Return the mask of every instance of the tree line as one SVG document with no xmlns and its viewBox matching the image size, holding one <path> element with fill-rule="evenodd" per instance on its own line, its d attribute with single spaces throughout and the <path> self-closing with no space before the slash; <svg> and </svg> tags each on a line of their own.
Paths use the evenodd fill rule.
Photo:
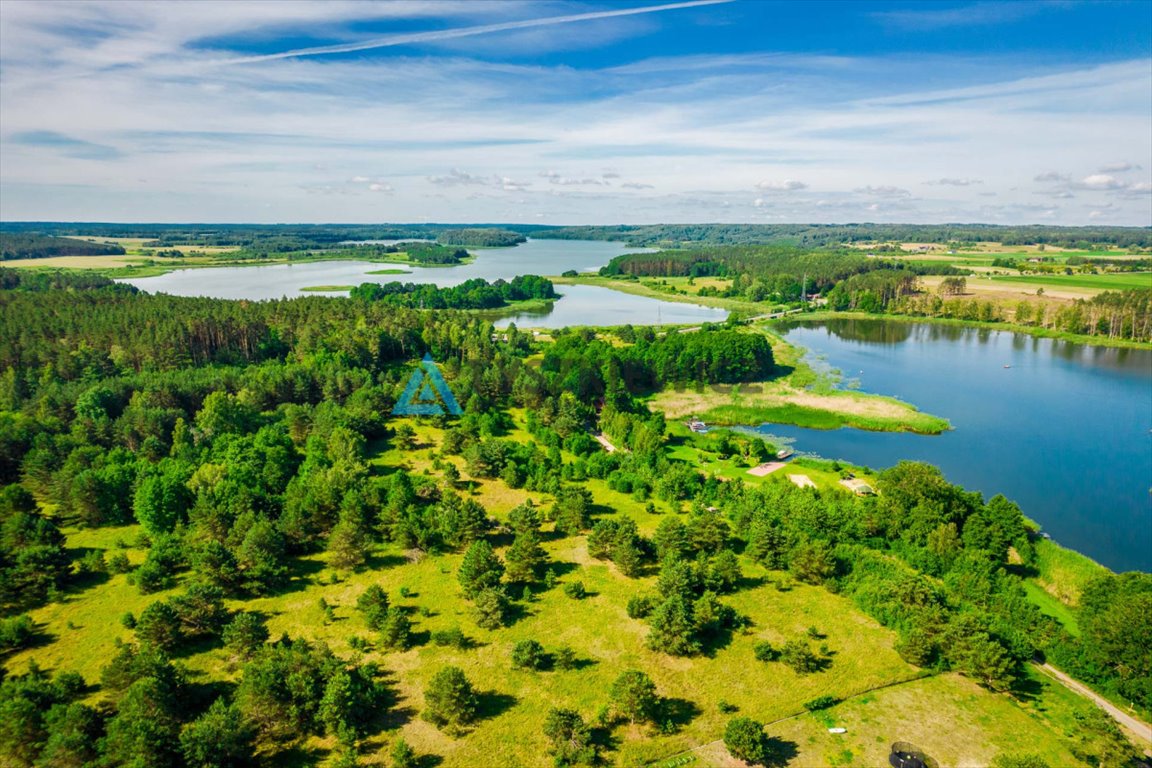
<svg viewBox="0 0 1152 768">
<path fill-rule="evenodd" d="M 119 255 L 125 254 L 125 249 L 121 245 L 110 243 L 99 243 L 65 237 L 46 236 L 34 233 L 12 232 L 0 232 L 0 261 L 45 258 L 59 256 Z"/>
<path fill-rule="evenodd" d="M 653 225 L 577 226 L 546 229 L 532 235 L 542 239 L 583 239 L 624 241 L 633 246 L 682 248 L 700 245 L 784 245 L 809 248 L 836 248 L 847 244 L 916 242 L 945 244 L 957 247 L 991 241 L 1011 245 L 1044 244 L 1087 251 L 1108 245 L 1124 249 L 1152 249 L 1152 228 L 1095 226 L 1069 227 L 1026 225 L 954 224 L 926 225 L 861 223 L 857 224 L 667 224 Z"/>
<path fill-rule="evenodd" d="M 452 245 L 474 247 L 509 247 L 517 245 L 526 241 L 527 237 L 522 233 L 499 228 L 467 228 L 463 229 L 448 229 L 440 231 L 436 237 L 437 242 L 446 245 Z"/>
</svg>

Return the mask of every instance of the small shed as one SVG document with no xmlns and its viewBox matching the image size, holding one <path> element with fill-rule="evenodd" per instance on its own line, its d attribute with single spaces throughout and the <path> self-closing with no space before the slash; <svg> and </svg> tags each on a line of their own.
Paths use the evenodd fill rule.
<svg viewBox="0 0 1152 768">
<path fill-rule="evenodd" d="M 865 496 L 876 495 L 876 491 L 864 480 L 857 478 L 841 479 L 838 483 L 859 496 Z"/>
</svg>

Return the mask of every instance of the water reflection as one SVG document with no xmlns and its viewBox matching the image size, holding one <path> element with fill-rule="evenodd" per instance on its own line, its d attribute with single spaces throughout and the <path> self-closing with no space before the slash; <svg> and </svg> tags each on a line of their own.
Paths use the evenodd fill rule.
<svg viewBox="0 0 1152 768">
<path fill-rule="evenodd" d="M 1104 348 L 986 329 L 905 321 L 852 319 L 790 326 L 788 339 L 826 358 L 828 364 L 859 380 L 864 391 L 894 396 L 950 420 L 956 429 L 938 437 L 842 430 L 822 432 L 775 425 L 764 426 L 766 431 L 795 441 L 797 449 L 875 467 L 889 466 L 903 459 L 923 460 L 940 466 L 951 480 L 989 496 L 1000 492 L 1014 499 L 1055 538 L 1116 569 L 1152 569 L 1152 353 L 1148 350 Z"/>
</svg>

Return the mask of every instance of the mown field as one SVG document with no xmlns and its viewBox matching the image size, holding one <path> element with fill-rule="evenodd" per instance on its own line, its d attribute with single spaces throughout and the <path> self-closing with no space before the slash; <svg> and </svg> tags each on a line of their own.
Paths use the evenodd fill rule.
<svg viewBox="0 0 1152 768">
<path fill-rule="evenodd" d="M 421 557 L 392 546 L 379 546 L 366 568 L 353 573 L 331 569 L 324 553 L 299 559 L 291 586 L 277 595 L 228 605 L 265 614 L 273 639 L 282 633 L 328 642 L 338 654 L 380 662 L 388 674 L 394 702 L 381 732 L 366 744 L 364 764 L 381 765 L 398 735 L 443 767 L 552 765 L 541 725 L 550 706 L 575 708 L 590 720 L 609 702 L 608 690 L 619 673 L 632 667 L 647 671 L 670 704 L 665 734 L 640 726 L 619 725 L 612 730 L 607 759 L 617 765 L 737 765 L 718 742 L 732 713 L 719 709 L 722 701 L 742 714 L 766 722 L 792 766 L 880 764 L 893 740 L 914 740 L 945 765 L 981 765 L 1003 750 L 1041 754 L 1053 766 L 1080 765 L 1073 755 L 1075 713 L 1089 706 L 1061 689 L 1040 685 L 1024 701 L 989 692 L 956 674 L 923 679 L 925 673 L 901 660 L 893 648 L 895 635 L 856 609 L 848 599 L 743 561 L 744 584 L 728 601 L 750 624 L 698 658 L 673 658 L 646 648 L 646 624 L 628 617 L 624 607 L 629 597 L 654 587 L 654 572 L 633 580 L 622 575 L 613 564 L 589 558 L 585 536 L 545 539 L 559 584 L 534 596 L 510 627 L 491 632 L 476 627 L 456 580 L 460 554 Z M 8 658 L 4 666 L 17 673 L 33 662 L 51 670 L 75 669 L 94 685 L 118 642 L 133 640 L 119 619 L 177 591 L 143 595 L 121 574 L 85 586 L 32 614 L 45 631 L 46 642 Z M 446 663 L 462 667 L 481 694 L 482 719 L 463 737 L 452 738 L 420 719 L 425 682 Z M 411 614 L 417 643 L 403 652 L 357 651 L 349 642 L 355 637 L 373 640 L 354 605 L 361 592 L 376 583 Z M 801 676 L 782 663 L 755 661 L 752 647 L 763 639 L 778 644 L 802 635 L 815 626 L 834 655 L 830 670 Z M 587 482 L 599 514 L 630 516 L 649 536 L 670 509 L 659 502 L 652 514 L 645 504 L 594 479 Z M 417 448 L 378 452 L 373 469 L 384 474 L 399 466 L 429 474 L 443 433 L 427 424 L 416 424 Z M 513 671 L 510 660 L 512 645 L 523 639 L 538 639 L 549 652 L 567 645 L 577 653 L 577 670 Z M 144 559 L 137 526 L 67 532 L 70 548 L 126 552 L 134 564 Z M 238 671 L 218 644 L 191 647 L 179 660 L 199 683 L 234 681 Z M 547 495 L 515 490 L 496 480 L 471 481 L 464 475 L 468 489 L 498 521 L 523 500 L 549 504 Z M 459 626 L 473 642 L 467 651 L 428 643 L 429 633 Z M 313 737 L 295 756 L 301 766 L 322 763 L 335 743 Z M 830 710 L 806 714 L 803 703 L 826 694 L 845 701 Z M 563 584 L 582 580 L 589 595 L 580 601 L 564 595 Z M 836 492 L 833 472 L 812 466 L 824 492 Z M 509 438 L 530 439 L 520 425 Z M 847 728 L 847 734 L 829 734 L 832 725 Z M 497 535 L 498 552 L 509 542 Z"/>
</svg>

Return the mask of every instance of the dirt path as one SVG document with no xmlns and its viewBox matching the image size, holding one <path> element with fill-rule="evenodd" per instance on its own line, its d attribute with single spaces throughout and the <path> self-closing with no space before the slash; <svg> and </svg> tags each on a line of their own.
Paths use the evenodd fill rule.
<svg viewBox="0 0 1152 768">
<path fill-rule="evenodd" d="M 606 437 L 601 434 L 595 434 L 594 439 L 603 446 L 607 453 L 614 453 L 617 449 Z"/>
<path fill-rule="evenodd" d="M 1144 742 L 1152 744 L 1152 726 L 1127 713 L 1090 689 L 1059 670 L 1048 664 L 1036 664 L 1042 671 L 1058 681 L 1068 688 L 1091 700 L 1111 716 L 1123 727 Z"/>
</svg>

